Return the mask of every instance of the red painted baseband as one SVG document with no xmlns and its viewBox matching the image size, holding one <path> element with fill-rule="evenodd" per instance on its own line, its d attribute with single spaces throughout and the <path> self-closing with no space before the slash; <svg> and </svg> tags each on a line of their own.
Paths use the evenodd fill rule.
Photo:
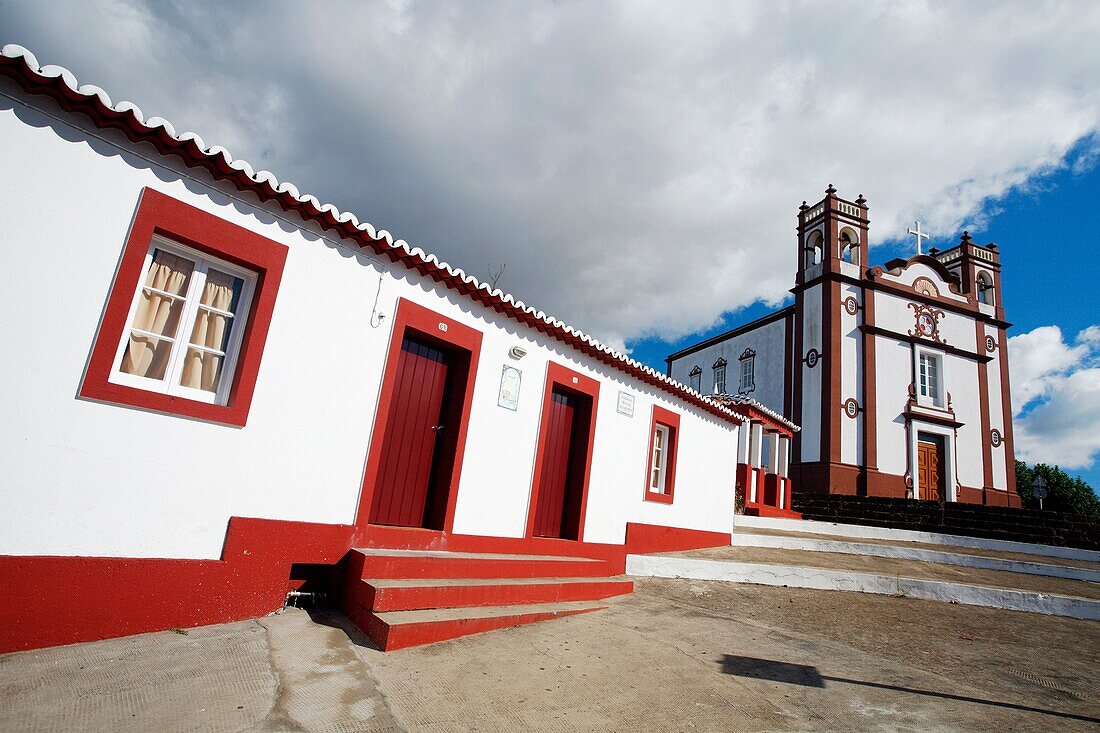
<svg viewBox="0 0 1100 733">
<path fill-rule="evenodd" d="M 292 563 L 337 563 L 345 553 L 355 527 L 345 525 L 315 524 L 233 517 L 230 522 L 221 560 L 16 556 L 0 556 L 0 584 L 9 594 L 0 608 L 0 652 L 10 652 L 171 629 L 234 621 L 263 616 L 281 608 L 287 591 Z"/>
<path fill-rule="evenodd" d="M 230 520 L 223 554 L 219 560 L 28 556 L 0 556 L 0 581 L 10 594 L 0 608 L 0 653 L 262 617 L 281 608 L 287 591 L 299 584 L 289 579 L 292 563 L 334 565 L 347 556 L 350 547 L 368 547 L 510 554 L 531 554 L 594 559 L 599 563 L 567 562 L 553 566 L 558 577 L 612 577 L 624 572 L 626 552 L 655 552 L 729 544 L 729 535 L 630 523 L 627 527 L 627 546 L 533 538 L 493 538 L 421 530 L 320 524 L 235 517 Z M 419 572 L 436 569 L 428 562 L 419 566 Z M 417 571 L 416 564 L 403 566 Z"/>
<path fill-rule="evenodd" d="M 643 524 L 627 523 L 625 551 L 631 554 L 642 554 L 660 552 L 665 552 L 723 546 L 730 546 L 732 534 Z"/>
</svg>

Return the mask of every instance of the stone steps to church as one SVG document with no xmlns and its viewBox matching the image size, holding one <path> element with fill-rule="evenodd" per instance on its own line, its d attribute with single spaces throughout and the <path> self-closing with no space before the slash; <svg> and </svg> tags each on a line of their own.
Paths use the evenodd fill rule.
<svg viewBox="0 0 1100 733">
<path fill-rule="evenodd" d="M 665 577 L 851 592 L 859 592 L 947 602 L 1094 620 L 1100 620 L 1100 587 L 1092 582 L 993 569 L 946 564 L 908 558 L 870 556 L 863 554 L 733 546 L 734 547 L 651 555 L 627 555 L 627 573 L 634 576 Z"/>
<path fill-rule="evenodd" d="M 1015 553 L 974 550 L 949 546 L 913 543 L 904 541 L 864 540 L 832 535 L 810 534 L 773 530 L 742 528 L 732 533 L 731 546 L 855 555 L 910 560 L 939 564 L 1027 574 L 1100 583 L 1100 563 L 1091 563 Z"/>
<path fill-rule="evenodd" d="M 442 641 L 482 632 L 573 615 L 603 608 L 600 601 L 633 591 L 633 582 L 621 576 L 621 562 L 571 556 L 535 555 L 371 548 L 353 550 L 348 557 L 342 604 L 344 613 L 384 651 Z"/>
</svg>

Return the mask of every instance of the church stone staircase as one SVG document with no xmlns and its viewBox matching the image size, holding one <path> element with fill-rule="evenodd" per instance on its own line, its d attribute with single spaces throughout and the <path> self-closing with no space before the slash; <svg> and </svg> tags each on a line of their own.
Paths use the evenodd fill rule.
<svg viewBox="0 0 1100 733">
<path fill-rule="evenodd" d="M 476 633 L 600 610 L 602 599 L 631 592 L 634 584 L 618 575 L 622 565 L 609 560 L 560 556 L 397 549 L 365 548 L 350 552 L 342 605 L 345 614 L 384 651 L 436 642 Z"/>
</svg>

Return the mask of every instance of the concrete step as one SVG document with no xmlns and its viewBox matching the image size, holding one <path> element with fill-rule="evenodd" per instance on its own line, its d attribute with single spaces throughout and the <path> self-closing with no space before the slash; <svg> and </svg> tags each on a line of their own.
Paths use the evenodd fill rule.
<svg viewBox="0 0 1100 733">
<path fill-rule="evenodd" d="M 605 607 L 591 602 L 564 602 L 560 603 L 522 604 L 481 608 L 456 608 L 377 612 L 371 612 L 359 607 L 351 611 L 352 620 L 379 645 L 384 652 L 447 640 L 487 631 L 511 627 L 600 610 Z"/>
<path fill-rule="evenodd" d="M 1100 621 L 1100 600 L 1072 595 L 893 574 L 868 572 L 845 568 L 826 568 L 794 563 L 789 564 L 700 558 L 679 555 L 627 555 L 627 571 L 630 575 L 654 577 L 681 578 L 788 587 L 868 593 L 939 601 Z"/>
<path fill-rule="evenodd" d="M 923 562 L 1086 581 L 1095 583 L 1100 582 L 1100 567 L 1082 567 L 1018 559 L 1018 556 L 1004 557 L 982 555 L 903 543 L 861 542 L 835 536 L 808 536 L 795 533 L 776 534 L 758 530 L 733 532 L 731 546 L 844 554 L 913 560 Z"/>
<path fill-rule="evenodd" d="M 576 577 L 578 578 L 447 579 L 364 579 L 359 587 L 358 602 L 373 612 L 466 607 L 486 607 L 522 604 L 593 601 L 630 593 L 634 584 L 627 578 Z"/>
<path fill-rule="evenodd" d="M 607 577 L 617 574 L 616 568 L 608 561 L 591 558 L 487 553 L 471 553 L 419 550 L 395 550 L 368 548 L 352 550 L 349 571 L 354 577 L 384 579 L 417 578 L 450 579 L 499 578 Z"/>
<path fill-rule="evenodd" d="M 756 528 L 851 538 L 860 538 L 941 545 L 1068 559 L 1077 561 L 1100 562 L 1100 551 L 1033 543 L 1011 541 L 995 538 L 981 538 L 937 532 L 895 528 L 865 522 L 853 523 L 812 520 L 794 521 L 783 519 L 734 515 L 734 533 Z"/>
</svg>

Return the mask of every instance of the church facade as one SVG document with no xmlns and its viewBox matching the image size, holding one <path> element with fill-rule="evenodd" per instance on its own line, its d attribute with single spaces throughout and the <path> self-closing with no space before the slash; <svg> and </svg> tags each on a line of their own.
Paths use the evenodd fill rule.
<svg viewBox="0 0 1100 733">
<path fill-rule="evenodd" d="M 800 206 L 797 218 L 797 265 L 792 304 L 759 319 L 679 351 L 667 357 L 667 375 L 701 392 L 754 400 L 802 427 L 791 445 L 789 473 L 798 491 L 942 500 L 1019 507 L 1015 484 L 1006 323 L 1002 299 L 1000 252 L 995 244 L 979 245 L 965 232 L 957 246 L 871 266 L 867 263 L 869 217 L 866 199 L 844 200 L 830 184 L 821 202 Z M 749 445 L 749 455 L 777 455 L 768 432 L 763 433 L 764 450 Z"/>
</svg>

